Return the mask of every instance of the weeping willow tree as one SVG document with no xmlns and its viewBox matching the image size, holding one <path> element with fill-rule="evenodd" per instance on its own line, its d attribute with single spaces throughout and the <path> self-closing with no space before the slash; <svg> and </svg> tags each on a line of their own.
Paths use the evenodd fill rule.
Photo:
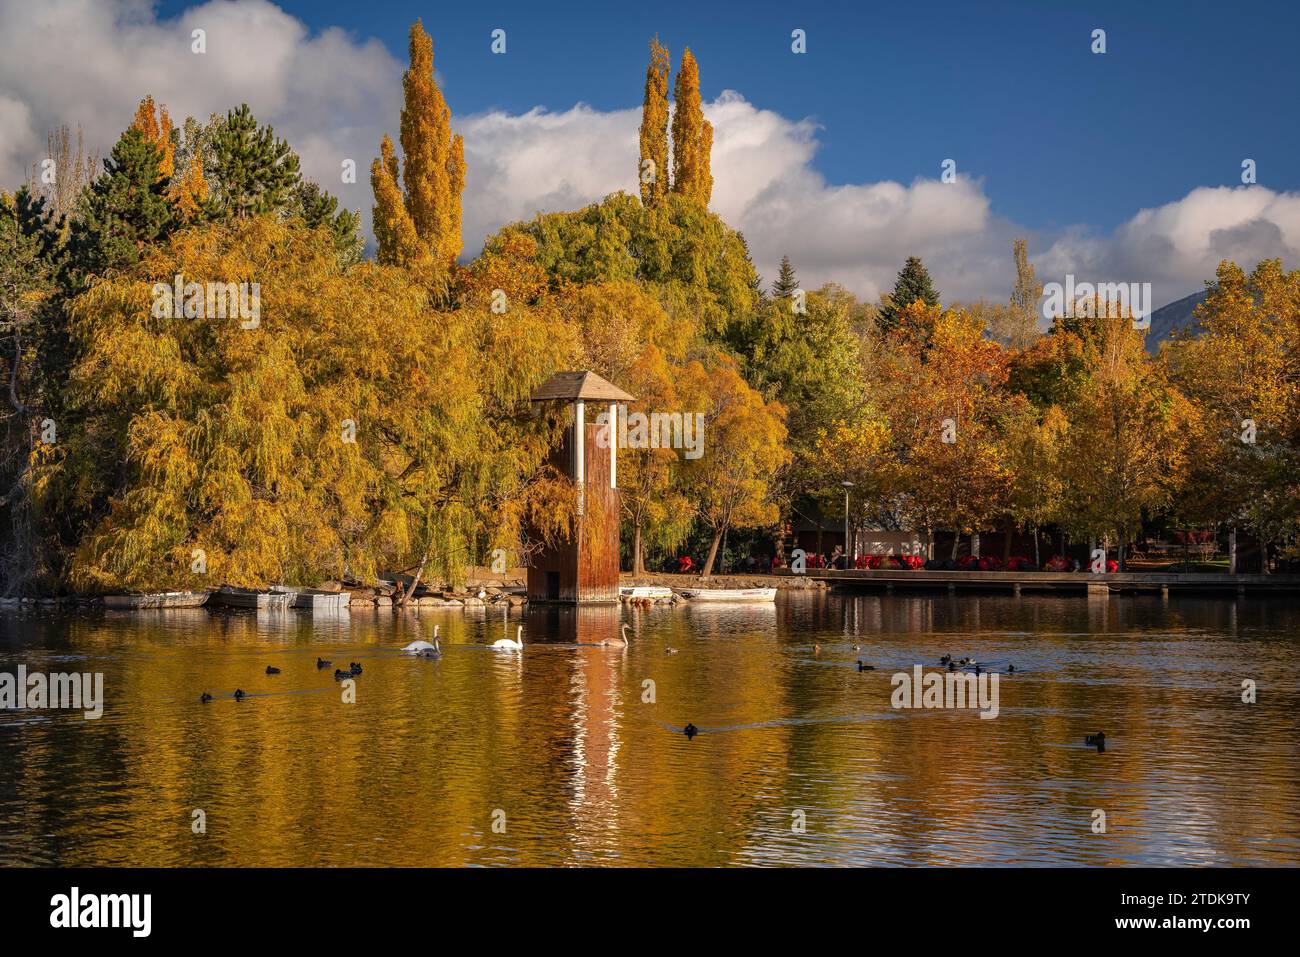
<svg viewBox="0 0 1300 957">
<path fill-rule="evenodd" d="M 70 375 L 69 398 L 77 418 L 37 477 L 37 499 L 43 511 L 70 515 L 79 529 L 67 577 L 75 589 L 100 590 L 214 585 L 312 584 L 324 577 L 371 577 L 380 569 L 411 569 L 450 576 L 487 543 L 512 543 L 531 513 L 564 514 L 546 502 L 564 493 L 540 468 L 557 423 L 528 414 L 528 394 L 572 353 L 571 342 L 540 319 L 547 305 L 520 297 L 508 330 L 469 282 L 460 309 L 434 311 L 425 287 L 402 268 L 373 264 L 341 267 L 330 231 L 262 218 L 177 232 L 126 275 L 96 283 L 71 310 L 80 359 Z M 246 283 L 236 309 L 209 285 Z M 183 284 L 179 311 L 173 294 L 176 275 Z"/>
</svg>

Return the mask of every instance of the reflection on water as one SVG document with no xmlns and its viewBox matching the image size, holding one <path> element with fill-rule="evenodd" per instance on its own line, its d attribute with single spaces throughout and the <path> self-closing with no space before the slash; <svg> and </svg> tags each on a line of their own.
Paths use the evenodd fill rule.
<svg viewBox="0 0 1300 957">
<path fill-rule="evenodd" d="M 0 671 L 102 671 L 107 703 L 98 722 L 65 712 L 0 712 L 0 864 L 222 865 L 895 864 L 1295 864 L 1300 858 L 1297 644 L 1300 608 L 1281 600 L 1122 599 L 781 595 L 776 606 L 456 612 L 354 612 L 340 617 L 191 611 L 0 617 Z M 889 675 L 947 654 L 1013 662 L 1020 674 L 1002 676 L 1000 717 L 981 721 L 976 711 L 894 711 Z M 395 650 L 440 624 L 443 658 L 423 661 Z M 344 704 L 332 670 L 361 662 L 356 704 Z M 524 625 L 524 652 L 493 652 L 484 645 L 513 632 Z M 630 648 L 599 647 L 626 621 L 634 634 Z M 1105 753 L 1082 746 L 1085 732 L 1106 731 Z M 1258 703 L 1241 703 L 1241 681 L 1258 682 Z M 193 810 L 206 812 L 207 834 L 190 833 Z M 1093 809 L 1106 811 L 1107 834 L 1092 833 Z M 690 721 L 702 730 L 692 741 L 679 732 Z M 858 657 L 879 669 L 859 674 Z"/>
</svg>

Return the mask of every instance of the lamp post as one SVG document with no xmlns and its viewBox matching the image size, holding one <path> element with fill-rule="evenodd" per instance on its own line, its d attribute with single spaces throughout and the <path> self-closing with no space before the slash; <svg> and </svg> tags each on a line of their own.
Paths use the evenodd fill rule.
<svg viewBox="0 0 1300 957">
<path fill-rule="evenodd" d="M 853 560 L 855 556 L 851 556 L 850 551 L 849 516 L 850 516 L 849 503 L 850 489 L 854 487 L 854 483 L 847 481 L 842 481 L 845 492 L 844 540 L 845 570 L 849 570 L 854 564 Z"/>
</svg>

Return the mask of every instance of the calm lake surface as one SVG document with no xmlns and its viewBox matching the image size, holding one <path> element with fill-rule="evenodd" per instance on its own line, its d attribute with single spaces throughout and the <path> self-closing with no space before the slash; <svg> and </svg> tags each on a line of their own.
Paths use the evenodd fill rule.
<svg viewBox="0 0 1300 957">
<path fill-rule="evenodd" d="M 99 721 L 62 711 L 0 711 L 0 865 L 1100 865 L 1294 865 L 1300 862 L 1300 603 L 1283 599 L 1202 599 L 781 594 L 773 606 L 403 613 L 368 610 L 325 620 L 294 612 L 9 613 L 0 618 L 0 671 L 102 671 L 107 705 Z M 889 676 L 948 654 L 1017 667 L 999 680 L 1000 714 L 984 721 L 975 710 L 895 710 Z M 364 666 L 351 705 L 317 657 Z M 442 659 L 412 659 L 396 650 L 431 631 L 441 625 Z M 615 634 L 625 621 L 634 636 L 627 650 L 579 646 Z M 524 625 L 523 653 L 491 652 L 484 643 L 513 634 Z M 1108 738 L 1104 753 L 1084 746 L 1083 735 L 1102 729 Z M 1258 703 L 1240 701 L 1244 678 L 1258 682 Z M 206 834 L 191 833 L 193 810 L 206 814 Z M 1106 834 L 1093 833 L 1094 809 L 1106 813 Z M 688 721 L 702 732 L 691 741 L 680 731 Z M 858 657 L 880 669 L 859 674 Z"/>
</svg>

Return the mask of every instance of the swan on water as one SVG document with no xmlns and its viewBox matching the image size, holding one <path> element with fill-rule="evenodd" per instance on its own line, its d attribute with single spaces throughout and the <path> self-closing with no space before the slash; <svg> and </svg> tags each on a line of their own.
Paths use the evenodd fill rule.
<svg viewBox="0 0 1300 957">
<path fill-rule="evenodd" d="M 620 636 L 603 641 L 602 644 L 611 646 L 622 647 L 627 646 L 630 642 L 628 635 L 628 625 L 624 623 L 621 627 Z"/>
<path fill-rule="evenodd" d="M 405 653 L 419 654 L 432 653 L 440 653 L 440 644 L 438 639 L 440 626 L 435 624 L 433 634 L 433 642 L 422 640 L 417 640 L 410 643 L 401 650 Z"/>
<path fill-rule="evenodd" d="M 522 640 L 522 625 L 517 626 L 517 634 L 515 639 L 502 638 L 492 643 L 490 647 L 499 650 L 522 650 L 524 646 Z"/>
</svg>

